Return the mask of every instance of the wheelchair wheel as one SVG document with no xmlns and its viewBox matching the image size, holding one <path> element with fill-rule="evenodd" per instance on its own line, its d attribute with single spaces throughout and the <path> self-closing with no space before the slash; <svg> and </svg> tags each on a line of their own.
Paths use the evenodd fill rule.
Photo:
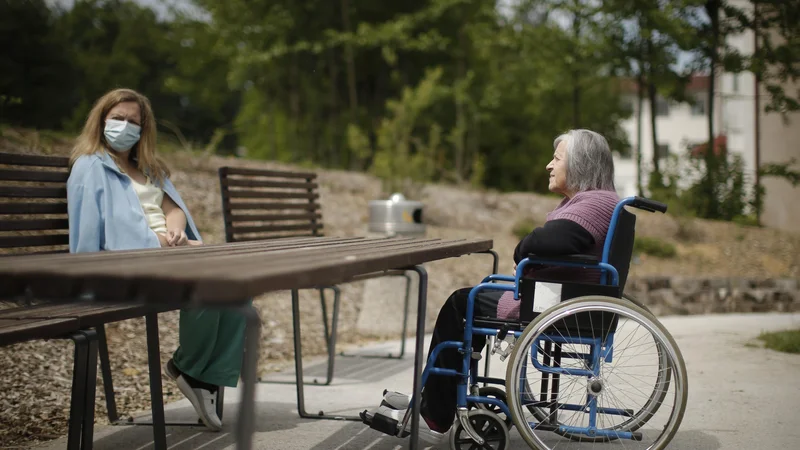
<svg viewBox="0 0 800 450">
<path fill-rule="evenodd" d="M 650 314 L 632 303 L 612 297 L 586 296 L 558 304 L 539 315 L 526 329 L 517 341 L 506 374 L 507 398 L 513 421 L 525 441 L 534 449 L 581 448 L 580 444 L 619 439 L 626 449 L 662 449 L 668 444 L 679 427 L 685 409 L 688 390 L 685 365 L 677 345 L 663 326 Z"/>
<path fill-rule="evenodd" d="M 489 404 L 468 402 L 468 406 L 470 409 L 474 408 L 478 408 L 492 412 L 498 416 L 502 420 L 503 420 L 507 428 L 511 428 L 513 424 L 511 417 L 507 417 L 505 413 L 498 407 Z M 486 386 L 478 388 L 478 396 L 487 397 L 497 399 L 507 404 L 506 395 L 505 391 L 500 388 L 492 386 Z"/>
<path fill-rule="evenodd" d="M 508 448 L 509 440 L 509 432 L 503 420 L 495 414 L 485 409 L 476 408 L 468 412 L 468 418 L 470 423 L 479 436 L 486 442 L 482 445 L 478 445 L 465 431 L 459 420 L 455 421 L 454 428 L 450 434 L 450 446 L 451 450 L 469 450 L 479 448 L 489 450 L 504 450 Z"/>
<path fill-rule="evenodd" d="M 653 344 L 656 350 L 659 363 L 655 375 L 651 389 L 651 394 L 638 411 L 634 411 L 624 420 L 620 423 L 616 424 L 616 428 L 628 431 L 636 431 L 652 417 L 658 410 L 668 392 L 672 369 L 665 352 L 661 345 L 654 341 Z M 539 398 L 544 401 L 536 401 L 537 395 L 530 386 L 531 377 L 527 377 L 526 382 L 521 386 L 523 398 L 527 399 L 527 408 L 539 422 L 545 422 L 551 419 L 551 410 L 539 406 L 547 403 L 548 397 L 553 395 L 546 392 L 538 392 Z M 571 439 L 582 442 L 605 442 L 616 439 L 616 436 L 599 436 L 591 437 L 581 434 L 575 435 L 557 428 L 554 432 Z M 559 366 L 563 368 L 571 366 L 584 369 L 587 367 L 584 361 L 576 361 L 562 358 L 559 362 Z M 657 321 L 650 311 L 638 302 L 634 301 L 635 305 L 641 307 L 653 321 Z M 567 344 L 561 344 L 561 354 L 565 353 L 565 350 L 574 350 Z M 544 352 L 553 352 L 552 343 Z M 641 392 L 645 392 L 648 386 L 644 386 Z M 532 351 L 531 358 L 537 357 Z M 623 297 L 627 300 L 631 298 Z"/>
</svg>

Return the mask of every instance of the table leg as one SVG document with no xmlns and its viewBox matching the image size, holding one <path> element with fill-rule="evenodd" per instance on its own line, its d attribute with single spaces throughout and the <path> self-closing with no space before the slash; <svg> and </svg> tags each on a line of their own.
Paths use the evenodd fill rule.
<svg viewBox="0 0 800 450">
<path fill-rule="evenodd" d="M 360 417 L 356 415 L 326 415 L 324 411 L 320 411 L 316 414 L 310 414 L 305 410 L 304 381 L 302 355 L 302 347 L 299 302 L 299 295 L 298 290 L 291 290 L 292 300 L 292 309 L 294 340 L 296 381 L 297 391 L 297 400 L 298 414 L 301 418 L 316 419 L 344 420 L 355 421 L 361 421 Z M 333 332 L 335 333 L 335 327 Z"/>
<path fill-rule="evenodd" d="M 419 425 L 421 405 L 421 376 L 423 368 L 424 353 L 425 323 L 427 295 L 427 285 L 428 277 L 426 269 L 422 265 L 418 265 L 408 269 L 417 272 L 419 276 L 419 284 L 417 316 L 416 343 L 414 359 L 413 402 L 412 408 L 410 444 L 409 447 L 412 450 L 419 448 Z"/>
<path fill-rule="evenodd" d="M 242 382 L 243 386 L 238 418 L 236 426 L 236 434 L 237 450 L 252 450 L 255 416 L 255 383 L 257 376 L 257 367 L 259 354 L 260 334 L 261 323 L 258 313 L 252 305 L 248 305 L 241 310 L 246 319 L 246 328 L 244 361 L 242 371 Z"/>
</svg>

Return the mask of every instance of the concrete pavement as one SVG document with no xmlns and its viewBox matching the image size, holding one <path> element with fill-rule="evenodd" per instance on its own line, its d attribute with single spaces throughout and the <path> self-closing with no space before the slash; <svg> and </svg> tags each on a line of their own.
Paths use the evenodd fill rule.
<svg viewBox="0 0 800 450">
<path fill-rule="evenodd" d="M 699 450 L 800 449 L 800 356 L 775 352 L 751 346 L 760 331 L 800 328 L 800 314 L 749 314 L 660 318 L 678 343 L 687 365 L 689 385 L 689 400 L 682 426 L 669 448 Z M 258 385 L 255 449 L 300 449 L 327 450 L 364 449 L 383 450 L 406 448 L 407 441 L 383 435 L 357 422 L 299 419 L 295 403 L 296 391 L 293 384 L 269 384 Z M 336 376 L 331 387 L 307 386 L 306 391 L 307 411 L 344 414 L 354 414 L 379 403 L 382 390 L 386 388 L 408 392 L 411 388 L 413 361 L 410 354 L 398 360 L 346 356 L 337 358 Z M 234 448 L 233 427 L 238 407 L 238 390 L 227 390 L 226 395 L 225 427 L 221 433 L 207 432 L 198 427 L 168 427 L 168 445 L 171 450 L 205 449 L 210 450 Z M 95 433 L 95 450 L 153 449 L 150 427 L 97 426 Z M 187 400 L 167 405 L 167 420 L 197 420 Z M 352 351 L 361 355 L 382 355 L 395 350 L 400 342 L 388 342 Z M 324 362 L 309 361 L 306 368 L 307 380 L 324 377 Z M 528 448 L 512 428 L 510 449 Z M 49 450 L 65 448 L 65 440 L 61 439 L 36 448 Z M 590 445 L 591 448 L 626 448 L 619 442 Z M 493 376 L 505 376 L 502 364 L 495 360 L 492 367 Z M 293 381 L 292 372 L 269 377 L 273 381 Z M 413 340 L 409 340 L 407 348 L 413 350 Z"/>
</svg>

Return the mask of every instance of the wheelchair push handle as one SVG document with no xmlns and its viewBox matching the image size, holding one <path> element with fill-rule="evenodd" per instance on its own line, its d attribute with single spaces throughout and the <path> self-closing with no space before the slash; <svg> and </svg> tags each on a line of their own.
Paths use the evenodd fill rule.
<svg viewBox="0 0 800 450">
<path fill-rule="evenodd" d="M 666 204 L 649 199 L 637 196 L 628 204 L 633 207 L 651 212 L 657 212 L 666 213 L 668 207 Z"/>
</svg>

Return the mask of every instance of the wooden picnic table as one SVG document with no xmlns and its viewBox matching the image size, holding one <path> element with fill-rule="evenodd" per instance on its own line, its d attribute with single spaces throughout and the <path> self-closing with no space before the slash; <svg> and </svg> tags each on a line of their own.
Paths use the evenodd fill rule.
<svg viewBox="0 0 800 450">
<path fill-rule="evenodd" d="M 249 303 L 252 298 L 269 291 L 302 289 L 348 282 L 367 274 L 400 269 L 416 271 L 420 275 L 416 342 L 414 384 L 415 397 L 410 448 L 418 448 L 419 404 L 420 396 L 427 286 L 427 274 L 422 263 L 492 250 L 492 240 L 484 239 L 447 240 L 435 239 L 336 237 L 309 237 L 177 248 L 73 254 L 14 256 L 0 259 L 0 299 L 27 295 L 52 300 L 84 298 L 88 301 L 173 304 L 182 307 L 213 307 L 240 308 L 247 319 L 245 358 L 242 375 L 243 391 L 236 431 L 237 448 L 250 449 L 252 445 L 256 376 L 260 327 L 259 317 Z"/>
</svg>

